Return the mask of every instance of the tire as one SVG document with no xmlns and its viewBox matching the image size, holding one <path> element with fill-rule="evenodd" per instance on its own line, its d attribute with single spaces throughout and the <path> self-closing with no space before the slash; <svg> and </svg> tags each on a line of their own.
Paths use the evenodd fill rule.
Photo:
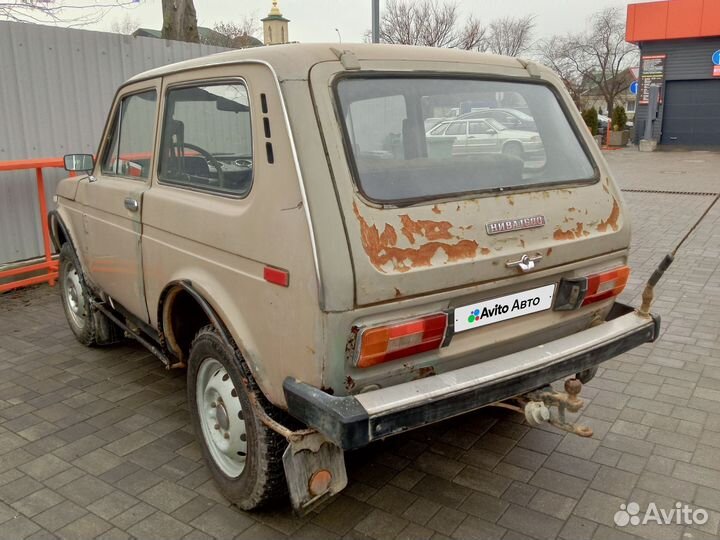
<svg viewBox="0 0 720 540">
<path fill-rule="evenodd" d="M 521 159 L 524 159 L 524 152 L 521 144 L 516 142 L 509 142 L 504 145 L 502 150 L 503 154 Z"/>
<path fill-rule="evenodd" d="M 188 361 L 187 378 L 188 406 L 193 426 L 205 460 L 219 489 L 227 499 L 245 511 L 269 507 L 287 499 L 287 488 L 282 459 L 287 443 L 285 439 L 264 425 L 254 411 L 266 400 L 253 382 L 243 375 L 233 350 L 229 349 L 212 325 L 199 330 L 192 344 Z"/>
<path fill-rule="evenodd" d="M 61 248 L 59 262 L 59 286 L 62 303 L 69 326 L 78 341 L 84 345 L 89 346 L 97 345 L 95 321 L 90 309 L 90 294 L 84 281 L 80 265 L 70 243 L 65 242 Z"/>
</svg>

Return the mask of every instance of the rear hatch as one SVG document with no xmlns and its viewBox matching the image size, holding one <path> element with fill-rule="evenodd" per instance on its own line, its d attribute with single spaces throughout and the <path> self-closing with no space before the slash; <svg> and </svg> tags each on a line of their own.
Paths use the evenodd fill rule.
<svg viewBox="0 0 720 540">
<path fill-rule="evenodd" d="M 437 63 L 433 74 L 409 74 L 375 61 L 370 71 L 345 71 L 339 62 L 315 65 L 310 76 L 334 173 L 354 267 L 356 305 L 364 306 L 496 281 L 503 288 L 528 271 L 555 269 L 560 276 L 568 265 L 628 248 L 630 227 L 625 226 L 619 194 L 588 134 L 577 124 L 581 121 L 571 102 L 551 84 L 517 67 L 470 65 L 466 74 L 457 74 L 456 67 Z M 496 120 L 477 119 L 478 110 L 500 108 L 517 110 L 532 117 L 538 131 L 510 129 Z M 454 69 L 443 76 L 441 69 Z"/>
</svg>

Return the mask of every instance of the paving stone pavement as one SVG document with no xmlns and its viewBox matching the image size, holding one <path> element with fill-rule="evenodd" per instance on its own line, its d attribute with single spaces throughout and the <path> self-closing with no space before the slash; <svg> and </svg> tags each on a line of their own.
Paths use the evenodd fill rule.
<svg viewBox="0 0 720 540">
<path fill-rule="evenodd" d="M 184 371 L 165 372 L 151 355 L 135 344 L 103 349 L 85 349 L 75 341 L 65 323 L 56 289 L 44 286 L 0 296 L 0 539 L 43 538 L 293 538 L 523 539 L 717 538 L 720 517 L 720 212 L 717 207 L 699 228 L 658 289 L 655 311 L 663 315 L 662 339 L 607 362 L 582 395 L 589 400 L 579 419 L 594 428 L 594 437 L 585 440 L 550 428 L 531 429 L 518 414 L 490 408 L 400 436 L 348 454 L 349 488 L 323 508 L 303 518 L 294 518 L 286 507 L 270 513 L 244 513 L 230 506 L 216 490 L 204 465 L 187 418 Z M 643 282 L 711 200 L 707 196 L 626 193 L 634 225 L 633 275 L 623 300 L 637 303 Z M 720 189 L 720 156 L 706 153 L 643 154 L 626 150 L 607 155 L 625 187 L 657 187 L 652 178 L 661 178 L 659 187 L 703 191 Z M 613 526 L 613 515 L 628 501 L 670 509 L 677 500 L 708 511 L 707 524 L 688 527 L 677 525 Z M 685 171 L 671 184 L 662 171 Z"/>
</svg>

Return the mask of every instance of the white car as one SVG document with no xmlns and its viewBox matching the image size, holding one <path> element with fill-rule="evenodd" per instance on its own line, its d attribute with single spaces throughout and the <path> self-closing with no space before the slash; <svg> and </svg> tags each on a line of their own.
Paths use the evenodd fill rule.
<svg viewBox="0 0 720 540">
<path fill-rule="evenodd" d="M 427 132 L 426 136 L 429 140 L 452 137 L 456 138 L 452 147 L 452 155 L 467 155 L 483 153 L 501 153 L 517 157 L 526 161 L 544 160 L 544 149 L 542 141 L 537 132 L 506 129 L 499 121 L 489 118 L 481 119 L 459 119 L 446 121 L 441 123 Z"/>
</svg>

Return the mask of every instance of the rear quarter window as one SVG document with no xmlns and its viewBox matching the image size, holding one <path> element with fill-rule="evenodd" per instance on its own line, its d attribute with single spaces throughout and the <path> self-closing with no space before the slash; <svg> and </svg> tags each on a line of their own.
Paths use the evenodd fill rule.
<svg viewBox="0 0 720 540">
<path fill-rule="evenodd" d="M 443 198 L 491 190 L 524 189 L 558 184 L 596 181 L 596 169 L 554 92 L 548 85 L 531 82 L 461 78 L 397 77 L 373 77 L 343 77 L 336 85 L 336 97 L 358 188 L 370 200 L 390 203 Z M 496 108 L 517 111 L 517 116 L 530 118 L 533 129 L 510 128 L 486 113 Z M 426 131 L 426 122 L 431 118 L 439 118 L 441 122 Z M 478 113 L 484 116 L 482 130 L 478 122 Z"/>
</svg>

